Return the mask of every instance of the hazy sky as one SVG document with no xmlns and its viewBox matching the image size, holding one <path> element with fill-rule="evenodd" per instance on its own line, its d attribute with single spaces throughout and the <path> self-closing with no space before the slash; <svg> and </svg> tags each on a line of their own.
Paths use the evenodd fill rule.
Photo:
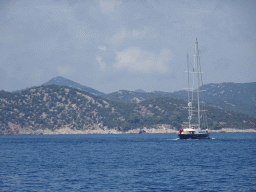
<svg viewBox="0 0 256 192">
<path fill-rule="evenodd" d="M 186 68 L 187 53 L 193 56 L 195 38 L 198 38 L 204 84 L 210 83 L 233 82 L 241 83 L 248 82 L 256 82 L 256 0 L 242 0 L 233 1 L 223 0 L 204 0 L 200 1 L 184 0 L 157 0 L 153 1 L 135 0 L 96 0 L 80 1 L 72 0 L 68 1 L 54 0 L 17 0 L 13 1 L 4 0 L 0 2 L 0 90 L 12 91 L 33 86 L 38 86 L 57 76 L 61 76 L 103 92 L 108 93 L 120 90 L 131 90 L 142 89 L 146 91 L 164 91 L 169 92 L 186 88 L 187 77 L 185 72 Z"/>
</svg>

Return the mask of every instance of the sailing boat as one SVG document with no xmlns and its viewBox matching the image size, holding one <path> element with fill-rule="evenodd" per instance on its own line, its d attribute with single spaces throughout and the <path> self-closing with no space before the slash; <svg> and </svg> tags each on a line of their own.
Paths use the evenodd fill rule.
<svg viewBox="0 0 256 192">
<path fill-rule="evenodd" d="M 188 82 L 188 111 L 189 115 L 188 118 L 188 122 L 184 122 L 183 128 L 179 131 L 178 135 L 180 139 L 209 139 L 209 136 L 208 129 L 201 129 L 201 113 L 200 92 L 203 92 L 200 90 L 200 86 L 202 83 L 201 69 L 199 55 L 197 38 L 195 44 L 195 49 L 194 62 L 193 71 L 189 71 L 189 62 L 187 61 Z M 196 89 L 197 95 L 197 109 L 193 106 L 194 104 L 194 88 L 195 80 L 197 80 L 197 91 Z M 192 88 L 190 88 L 190 84 L 189 83 L 190 81 L 189 74 L 192 73 L 192 77 L 193 81 Z M 196 116 L 193 112 L 197 112 L 197 117 L 193 117 Z"/>
</svg>

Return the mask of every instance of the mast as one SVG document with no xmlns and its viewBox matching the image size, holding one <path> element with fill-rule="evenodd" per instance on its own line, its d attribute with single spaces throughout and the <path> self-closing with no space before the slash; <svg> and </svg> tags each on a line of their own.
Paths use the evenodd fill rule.
<svg viewBox="0 0 256 192">
<path fill-rule="evenodd" d="M 195 60 L 194 67 L 195 65 L 197 69 L 196 74 L 197 72 L 197 94 L 198 110 L 198 119 L 199 129 L 200 127 L 200 97 L 199 99 L 200 95 L 199 92 L 200 94 L 199 86 L 200 88 L 199 75 L 199 59 L 198 44 L 197 39 L 196 37 L 195 48 Z"/>
<path fill-rule="evenodd" d="M 199 130 L 200 128 L 201 119 L 200 110 L 201 112 L 200 105 L 200 83 L 201 85 L 200 78 L 201 71 L 200 60 L 199 56 L 198 43 L 197 39 L 196 37 L 195 46 L 194 63 L 192 71 L 189 71 L 189 58 L 187 53 L 187 63 L 188 81 L 188 110 L 189 114 L 188 118 L 189 122 L 189 128 L 191 128 L 197 127 Z M 191 124 L 191 122 L 193 115 L 193 103 L 195 102 L 194 99 L 194 93 L 195 87 L 197 87 L 195 95 L 196 93 L 197 95 L 197 103 L 198 107 L 197 114 L 197 124 Z M 192 79 L 192 88 L 190 88 L 190 77 L 189 73 L 192 73 L 193 75 L 191 79 Z"/>
<path fill-rule="evenodd" d="M 187 65 L 188 79 L 188 106 L 189 118 L 188 116 L 189 124 L 189 128 L 191 128 L 191 122 L 190 124 L 192 117 L 192 113 L 191 115 L 192 111 L 192 103 L 190 101 L 190 88 L 189 79 L 190 81 L 189 76 L 189 72 L 190 74 L 189 67 L 189 57 L 187 53 Z"/>
</svg>

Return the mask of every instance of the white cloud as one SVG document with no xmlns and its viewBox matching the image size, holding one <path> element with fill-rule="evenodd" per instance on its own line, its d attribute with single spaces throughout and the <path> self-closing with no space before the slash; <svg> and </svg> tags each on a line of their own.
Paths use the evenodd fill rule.
<svg viewBox="0 0 256 192">
<path fill-rule="evenodd" d="M 122 1 L 114 0 L 98 0 L 98 2 L 102 12 L 106 14 L 108 14 L 112 12 L 117 8 L 120 6 L 121 2 Z"/>
<path fill-rule="evenodd" d="M 106 51 L 106 47 L 104 46 L 99 46 L 98 48 L 103 51 Z"/>
<path fill-rule="evenodd" d="M 100 66 L 101 71 L 102 70 L 105 70 L 106 66 L 107 65 L 103 62 L 101 57 L 99 56 L 97 57 L 96 58 L 96 59 L 98 62 Z"/>
<path fill-rule="evenodd" d="M 131 72 L 139 72 L 148 73 L 155 72 L 166 73 L 169 69 L 168 65 L 172 58 L 173 57 L 171 51 L 167 49 L 162 49 L 158 56 L 153 53 L 142 50 L 140 48 L 136 47 L 131 47 L 121 52 L 117 52 L 116 56 L 116 60 L 117 62 L 113 65 L 117 70 L 125 69 Z"/>
</svg>

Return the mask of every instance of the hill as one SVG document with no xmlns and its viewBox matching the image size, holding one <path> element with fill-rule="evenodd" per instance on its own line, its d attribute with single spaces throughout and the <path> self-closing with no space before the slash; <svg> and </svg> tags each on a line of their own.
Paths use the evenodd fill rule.
<svg viewBox="0 0 256 192">
<path fill-rule="evenodd" d="M 210 84 L 204 85 L 203 90 L 205 90 L 204 95 L 201 96 L 204 97 L 207 106 L 219 109 L 223 109 L 227 111 L 232 111 L 246 114 L 256 118 L 256 83 L 222 83 L 220 84 Z M 122 90 L 122 91 L 115 92 L 108 94 L 102 95 L 102 96 L 111 100 L 116 101 L 127 103 L 138 103 L 145 100 L 150 99 L 161 97 L 167 97 L 185 100 L 187 100 L 187 91 L 177 91 L 172 93 L 157 91 L 149 93 L 145 93 L 129 91 Z"/>
<path fill-rule="evenodd" d="M 127 131 L 138 128 L 147 127 L 155 127 L 161 124 L 171 125 L 175 129 L 179 129 L 183 121 L 187 120 L 187 104 L 185 101 L 164 97 L 144 100 L 139 103 L 129 103 L 115 102 L 89 93 L 81 90 L 64 86 L 50 85 L 32 88 L 18 93 L 12 93 L 0 91 L 0 134 L 23 134 L 27 131 L 43 130 L 47 129 L 52 130 L 56 130 L 67 127 L 73 130 L 113 129 L 121 131 Z M 217 109 L 208 108 L 209 114 L 208 118 L 209 124 L 209 128 L 213 129 L 226 128 L 254 128 L 256 123 L 256 119 L 244 114 L 235 113 Z"/>
<path fill-rule="evenodd" d="M 57 76 L 59 77 L 56 77 L 41 85 L 47 86 L 45 85 L 56 85 L 72 87 L 80 90 L 86 91 L 92 94 L 97 95 L 102 95 L 105 93 L 101 92 L 100 92 L 92 88 L 82 85 L 79 84 L 71 80 L 67 79 L 63 77 Z"/>
<path fill-rule="evenodd" d="M 256 117 L 256 83 L 254 82 L 252 83 L 230 83 L 210 84 L 204 85 L 203 90 L 205 90 L 203 97 L 205 98 L 206 104 L 208 106 L 216 108 L 223 109 L 227 111 L 232 111 L 247 114 L 253 117 Z M 175 98 L 184 99 L 184 101 L 187 97 L 187 92 L 185 91 L 178 91 L 173 93 L 172 92 L 172 97 Z"/>
<path fill-rule="evenodd" d="M 147 92 L 141 89 L 138 89 L 133 92 L 143 93 L 145 93 Z"/>
<path fill-rule="evenodd" d="M 142 101 L 149 99 L 160 97 L 164 96 L 157 93 L 151 93 L 143 92 L 129 91 L 125 90 L 121 90 L 119 91 L 108 94 L 102 95 L 102 97 L 103 97 L 110 100 L 119 102 L 128 103 L 140 103 Z"/>
<path fill-rule="evenodd" d="M 232 111 L 246 114 L 252 117 L 256 117 L 256 82 L 250 83 L 232 83 L 208 84 L 204 85 L 203 90 L 205 90 L 203 97 L 204 97 L 207 106 L 228 111 Z M 76 88 L 80 90 L 86 91 L 92 94 L 100 96 L 110 100 L 115 101 L 126 103 L 139 103 L 144 100 L 156 98 L 161 97 L 167 97 L 185 100 L 187 100 L 187 91 L 166 92 L 158 91 L 150 92 L 146 92 L 140 89 L 133 91 L 122 90 L 108 94 L 105 94 L 89 87 L 81 85 L 75 82 L 65 78 L 61 77 L 55 77 L 42 85 L 55 85 L 66 86 Z M 14 92 L 19 92 L 33 88 L 33 87 L 22 90 L 16 91 Z"/>
</svg>

